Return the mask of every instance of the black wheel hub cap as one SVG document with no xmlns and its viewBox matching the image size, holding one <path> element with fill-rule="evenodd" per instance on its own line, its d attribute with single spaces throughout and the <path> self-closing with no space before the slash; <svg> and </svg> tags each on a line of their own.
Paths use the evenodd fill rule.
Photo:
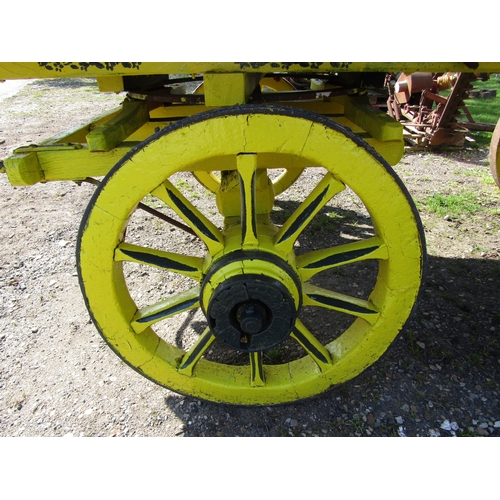
<svg viewBox="0 0 500 500">
<path fill-rule="evenodd" d="M 217 339 L 226 345 L 236 350 L 247 352 L 267 350 L 279 344 L 289 335 L 296 321 L 297 313 L 292 296 L 284 285 L 277 280 L 261 275 L 246 275 L 242 274 L 228 279 L 218 286 L 211 298 L 207 311 L 207 317 L 209 325 Z"/>
</svg>

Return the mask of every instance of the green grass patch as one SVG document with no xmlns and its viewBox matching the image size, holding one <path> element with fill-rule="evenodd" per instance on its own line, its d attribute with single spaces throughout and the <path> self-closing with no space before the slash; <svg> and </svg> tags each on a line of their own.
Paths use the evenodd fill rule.
<svg viewBox="0 0 500 500">
<path fill-rule="evenodd" d="M 485 123 L 496 124 L 500 117 L 500 74 L 491 75 L 487 81 L 477 81 L 472 83 L 474 90 L 496 90 L 497 94 L 495 98 L 484 98 L 466 99 L 465 103 L 474 121 Z M 470 135 L 475 139 L 477 147 L 489 147 L 491 140 L 492 133 L 488 132 L 477 132 L 471 131 Z"/>
<path fill-rule="evenodd" d="M 479 179 L 483 184 L 492 186 L 496 185 L 495 181 L 489 169 L 488 170 L 476 168 L 471 168 L 473 169 L 465 170 L 457 169 L 453 171 L 454 174 L 469 177 L 473 177 Z"/>
<path fill-rule="evenodd" d="M 500 117 L 500 74 L 492 74 L 487 81 L 474 81 L 472 84 L 474 90 L 496 90 L 497 94 L 495 98 L 481 98 L 465 99 L 464 102 L 468 109 L 472 117 L 475 122 L 496 124 Z M 471 131 L 469 134 L 476 142 L 468 145 L 472 145 L 475 147 L 486 148 L 490 145 L 492 133 L 488 132 Z M 462 111 L 459 120 L 468 121 L 468 119 Z M 448 96 L 451 91 L 443 91 L 440 95 Z"/>
<path fill-rule="evenodd" d="M 487 81 L 476 81 L 472 83 L 474 90 L 496 90 L 497 94 L 495 98 L 482 98 L 466 99 L 465 102 L 474 120 L 480 122 L 496 124 L 500 116 L 500 74 L 491 75 Z"/>
<path fill-rule="evenodd" d="M 436 213 L 436 215 L 444 217 L 444 216 L 449 215 L 452 217 L 456 217 L 475 214 L 483 209 L 477 198 L 476 194 L 472 192 L 462 192 L 464 193 L 445 195 L 435 193 L 421 202 L 429 211 Z"/>
</svg>

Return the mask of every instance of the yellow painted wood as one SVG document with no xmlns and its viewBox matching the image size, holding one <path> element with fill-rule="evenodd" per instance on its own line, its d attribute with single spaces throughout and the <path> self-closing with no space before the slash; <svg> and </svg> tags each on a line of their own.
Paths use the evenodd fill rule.
<svg viewBox="0 0 500 500">
<path fill-rule="evenodd" d="M 78 149 L 62 150 L 45 150 L 37 153 L 21 154 L 15 154 L 4 161 L 10 183 L 15 186 L 24 185 L 31 185 L 43 181 L 58 181 L 81 180 L 87 177 L 98 177 L 106 175 L 113 166 L 133 147 L 136 143 L 124 143 L 111 151 L 102 153 L 91 153 L 86 146 Z"/>
<path fill-rule="evenodd" d="M 45 180 L 44 173 L 39 161 L 37 153 L 30 153 L 22 154 L 12 156 L 4 161 L 5 169 L 10 183 L 14 186 L 32 185 Z"/>
<path fill-rule="evenodd" d="M 166 311 L 172 310 L 175 306 L 179 306 L 178 311 L 163 315 L 162 319 L 199 307 L 199 301 L 193 302 L 199 295 L 199 287 L 195 287 L 195 288 L 168 298 L 155 304 L 150 305 L 138 310 L 131 322 L 131 326 L 137 334 L 141 333 L 149 327 L 161 320 L 154 316 L 158 315 Z M 182 307 L 183 303 L 188 305 Z"/>
<path fill-rule="evenodd" d="M 61 133 L 39 144 L 39 148 L 29 150 L 38 153 L 38 164 L 24 154 L 16 154 L 4 162 L 10 181 L 13 185 L 25 185 L 43 181 L 80 180 L 90 176 L 104 176 L 120 158 L 138 141 L 144 140 L 155 132 L 155 128 L 165 128 L 172 122 L 147 122 L 147 107 L 143 101 L 126 102 L 122 106 L 96 117 L 90 122 Z M 399 125 L 388 117 L 374 119 L 374 123 L 382 123 L 382 127 L 378 129 L 372 126 L 371 130 L 381 130 L 382 141 L 367 135 L 361 126 L 370 127 L 370 120 L 364 116 L 372 117 L 368 110 L 352 118 L 362 123 L 357 123 L 343 116 L 344 108 L 344 98 L 335 98 L 331 102 L 313 101 L 292 104 L 296 107 L 323 113 L 333 120 L 363 135 L 364 139 L 381 154 L 390 165 L 396 165 L 401 158 L 404 150 L 404 143 L 402 137 L 397 140 L 386 140 L 392 136 L 383 130 L 392 130 L 393 124 Z M 157 108 L 151 113 L 154 118 L 169 118 L 189 116 L 203 110 L 208 110 L 207 106 L 189 105 L 175 105 Z M 301 169 L 289 168 L 283 175 L 273 181 L 275 194 L 279 194 L 293 184 L 300 175 Z M 210 172 L 210 166 L 206 165 L 196 175 L 198 180 L 210 190 L 216 192 L 220 183 Z M 67 148 L 72 150 L 67 151 L 57 145 L 61 143 L 83 143 L 88 140 L 90 150 L 99 151 L 104 150 L 109 152 L 104 155 L 89 156 L 89 149 L 84 146 L 77 152 L 77 146 Z M 269 154 L 267 162 L 262 155 L 262 166 L 268 168 L 277 164 Z M 235 168 L 220 161 L 215 168 Z M 282 167 L 294 166 L 290 164 Z"/>
<path fill-rule="evenodd" d="M 343 129 L 316 122 L 314 116 L 292 116 L 277 111 L 273 114 L 260 112 L 258 107 L 242 107 L 237 114 L 227 114 L 226 110 L 209 118 L 194 120 L 189 125 L 161 134 L 126 161 L 99 187 L 83 222 L 79 244 L 78 267 L 88 305 L 104 338 L 125 362 L 152 380 L 175 391 L 214 401 L 246 405 L 268 405 L 309 397 L 354 377 L 382 355 L 405 323 L 414 305 L 422 276 L 424 249 L 423 235 L 414 206 L 392 170 L 363 147 L 354 143 Z M 315 350 L 314 330 L 304 331 L 298 323 L 297 331 L 309 354 L 288 364 L 263 364 L 264 378 L 252 376 L 260 362 L 256 357 L 245 366 L 223 364 L 208 360 L 192 351 L 187 353 L 159 337 L 151 326 L 138 335 L 132 326 L 137 307 L 132 300 L 123 275 L 122 262 L 115 259 L 115 250 L 121 243 L 129 216 L 141 199 L 165 184 L 165 180 L 174 173 L 205 164 L 217 164 L 220 159 L 232 156 L 234 165 L 238 154 L 249 153 L 264 157 L 270 153 L 282 158 L 284 165 L 303 162 L 324 167 L 334 178 L 354 190 L 370 212 L 376 235 L 368 244 L 377 243 L 386 249 L 374 256 L 379 270 L 373 290 L 368 299 L 363 301 L 333 293 L 323 296 L 375 311 L 376 315 L 365 320 L 362 315 L 354 316 L 352 325 L 333 341 Z M 236 262 L 215 270 L 201 300 L 205 307 L 213 289 L 235 273 L 248 272 L 274 276 L 292 290 L 295 301 L 300 299 L 302 292 L 283 268 L 254 258 L 247 261 Z M 300 270 L 292 249 L 277 248 L 273 241 L 279 229 L 259 220 L 257 234 L 260 250 L 284 261 L 300 276 Z M 241 248 L 241 226 L 237 222 L 222 229 L 221 250 L 207 249 L 204 273 L 222 257 Z M 302 266 L 314 261 L 319 255 L 304 255 L 300 259 Z M 311 294 L 324 293 L 302 281 L 302 288 Z M 205 348 L 211 337 L 204 333 L 199 342 Z M 180 368 L 190 354 L 193 360 L 185 370 Z M 343 247 L 337 252 L 360 249 Z M 169 205 L 172 199 L 162 197 Z M 343 271 L 350 271 L 347 263 Z"/>
<path fill-rule="evenodd" d="M 237 170 L 228 170 L 224 169 L 221 173 L 221 179 L 216 178 L 210 171 L 196 171 L 194 175 L 206 187 L 216 193 L 216 201 L 219 212 L 226 218 L 235 217 L 239 217 L 241 213 L 241 185 Z M 264 168 L 257 168 L 256 172 L 255 187 L 255 211 L 258 216 L 268 216 L 272 208 L 275 194 L 273 183 L 270 181 Z M 230 166 L 235 169 L 237 164 L 233 158 Z M 293 171 L 292 175 L 296 175 Z M 300 175 L 300 170 L 297 175 Z"/>
<path fill-rule="evenodd" d="M 117 150 L 101 156 L 89 156 L 88 148 L 84 145 L 87 135 L 95 126 L 112 119 L 119 114 L 122 108 L 119 107 L 95 117 L 91 122 L 77 126 L 58 134 L 36 145 L 16 149 L 11 157 L 5 160 L 6 171 L 11 185 L 31 185 L 41 181 L 80 180 L 90 176 L 104 176 L 116 163 L 134 144 L 122 144 Z"/>
<path fill-rule="evenodd" d="M 291 337 L 295 339 L 305 350 L 311 356 L 322 372 L 329 371 L 332 367 L 333 362 L 329 351 L 325 348 L 299 319 L 298 319 L 295 326 L 295 330 L 291 333 Z"/>
<path fill-rule="evenodd" d="M 265 77 L 260 80 L 260 85 L 262 93 L 269 92 L 281 92 L 292 91 L 295 89 L 286 80 L 281 77 Z"/>
<path fill-rule="evenodd" d="M 386 114 L 374 108 L 363 95 L 359 97 L 346 97 L 344 101 L 344 111 L 345 117 L 357 125 L 375 139 L 382 142 L 387 141 L 399 141 L 403 142 L 403 125 Z"/>
<path fill-rule="evenodd" d="M 150 111 L 150 117 L 153 119 L 160 119 L 164 118 L 171 119 L 187 117 L 200 112 L 207 111 L 209 108 L 202 104 L 174 104 L 170 106 L 162 106 L 155 108 Z"/>
<path fill-rule="evenodd" d="M 241 201 L 240 206 L 243 227 L 246 229 L 243 232 L 241 246 L 245 248 L 257 247 L 259 243 L 257 235 L 257 218 L 256 197 L 257 191 L 256 187 L 257 165 L 257 155 L 253 154 L 241 154 L 237 156 L 237 170 L 239 175 L 240 191 L 240 197 Z"/>
<path fill-rule="evenodd" d="M 201 359 L 202 356 L 215 340 L 215 336 L 211 332 L 209 328 L 206 328 L 204 332 L 199 337 L 195 343 L 188 352 L 187 351 L 180 362 L 177 370 L 180 374 L 191 377 L 197 362 Z"/>
<path fill-rule="evenodd" d="M 201 302 L 205 310 L 208 308 L 209 302 L 213 294 L 218 287 L 226 281 L 231 278 L 246 274 L 264 275 L 273 279 L 283 284 L 292 296 L 295 306 L 298 307 L 300 303 L 300 291 L 297 287 L 294 280 L 281 268 L 277 265 L 263 259 L 254 258 L 228 263 L 212 275 L 210 281 L 206 283 L 202 291 Z M 259 241 L 261 249 L 271 254 L 277 255 L 272 246 L 272 242 L 261 237 Z M 238 226 L 238 232 L 239 232 L 237 241 L 241 242 L 241 226 Z M 243 245 L 239 243 L 236 248 L 242 249 Z M 259 228 L 265 233 L 265 228 L 261 225 Z M 233 246 L 229 241 L 227 247 Z M 231 252 L 225 250 L 226 255 Z M 233 243 L 237 242 L 233 237 Z"/>
<path fill-rule="evenodd" d="M 114 92 L 118 93 L 119 92 L 124 91 L 124 85 L 122 76 L 107 76 L 103 77 L 97 77 L 98 88 L 102 92 Z"/>
<path fill-rule="evenodd" d="M 244 62 L 129 62 L 107 63 L 61 62 L 49 63 L 27 62 L 0 62 L 0 80 L 11 79 L 88 77 L 139 75 L 178 74 L 213 73 L 269 73 L 298 72 L 306 73 L 315 72 L 403 72 L 407 74 L 420 71 L 429 72 L 478 72 L 495 73 L 500 72 L 500 62 L 483 62 L 476 63 L 450 62 L 339 62 L 297 63 L 269 62 L 260 63 Z"/>
<path fill-rule="evenodd" d="M 243 104 L 247 102 L 248 98 L 258 84 L 261 76 L 260 74 L 232 73 L 225 73 L 221 74 L 215 73 L 208 73 L 204 75 L 204 87 L 205 105 L 208 107 L 216 107 Z"/>
<path fill-rule="evenodd" d="M 31 146 L 20 147 L 14 150 L 14 154 L 36 153 L 45 152 L 51 152 L 70 151 L 82 149 L 84 147 L 80 144 L 76 143 L 59 143 L 61 144 L 29 145 Z"/>
<path fill-rule="evenodd" d="M 284 170 L 279 176 L 273 177 L 271 184 L 272 184 L 274 195 L 272 193 L 268 193 L 268 198 L 279 195 L 280 194 L 287 189 L 300 177 L 302 170 L 300 169 L 291 170 Z M 212 172 L 208 171 L 197 171 L 192 173 L 200 183 L 207 189 L 213 193 L 217 193 L 221 185 L 221 179 Z M 265 213 L 270 212 L 266 208 Z M 264 188 L 267 189 L 267 182 Z M 264 205 L 268 206 L 269 202 Z"/>
<path fill-rule="evenodd" d="M 218 228 L 188 200 L 182 194 L 168 179 L 160 185 L 150 192 L 155 196 L 172 208 L 176 213 L 185 223 L 189 225 L 198 236 L 205 244 L 211 256 L 215 255 L 223 249 L 224 243 L 224 237 Z M 146 170 L 143 175 L 148 175 Z"/>
<path fill-rule="evenodd" d="M 173 270 L 178 273 L 199 281 L 202 277 L 203 259 L 199 257 L 194 257 L 163 251 L 122 242 L 115 250 L 115 261 L 121 261 L 134 262 L 140 264 L 149 258 L 150 262 L 149 265 L 163 269 L 169 270 Z M 167 265 L 170 261 L 171 266 Z"/>
<path fill-rule="evenodd" d="M 253 387 L 263 387 L 265 384 L 265 378 L 264 369 L 263 365 L 262 352 L 258 351 L 259 352 L 252 352 L 249 354 L 250 364 L 250 385 Z"/>
<path fill-rule="evenodd" d="M 146 103 L 141 101 L 124 101 L 121 112 L 108 121 L 98 125 L 86 136 L 86 140 L 89 147 L 90 151 L 109 151 L 117 146 L 148 121 L 149 117 L 148 109 Z"/>
<path fill-rule="evenodd" d="M 329 101 L 318 100 L 312 101 L 275 103 L 277 104 L 319 113 L 359 134 L 369 144 L 392 166 L 397 164 L 401 159 L 404 152 L 404 143 L 401 124 L 383 113 L 362 106 L 350 105 L 350 118 L 344 116 L 345 108 L 344 104 L 347 99 L 337 97 Z M 189 106 L 181 105 L 157 108 L 151 112 L 151 116 L 157 118 L 179 118 L 192 115 L 208 109 L 204 106 L 195 105 Z M 141 141 L 153 134 L 156 128 L 162 129 L 169 125 L 171 121 L 147 123 L 128 138 L 130 140 Z M 295 182 L 300 172 L 289 172 L 285 176 L 274 181 L 276 196 L 282 192 Z M 218 189 L 220 182 L 214 179 L 210 179 L 208 172 L 197 175 L 198 180 L 214 193 Z M 371 132 L 363 128 L 364 124 Z M 374 137 L 371 133 L 375 133 L 378 138 Z"/>
<path fill-rule="evenodd" d="M 389 165 L 393 166 L 398 164 L 402 157 L 404 153 L 404 141 L 388 141 L 382 142 L 377 140 L 370 137 L 363 137 L 364 141 L 375 149 L 384 159 Z"/>
<path fill-rule="evenodd" d="M 317 287 L 305 282 L 303 290 L 303 306 L 315 306 L 338 311 L 363 319 L 370 324 L 373 325 L 379 320 L 379 311 L 368 301 L 363 300 L 356 297 L 351 297 L 335 292 Z M 339 306 L 325 305 L 319 301 L 312 298 L 314 295 L 342 302 L 346 307 Z M 362 308 L 370 312 L 355 312 L 349 308 L 352 306 Z"/>
<path fill-rule="evenodd" d="M 345 185 L 335 177 L 333 175 L 327 174 L 298 207 L 280 229 L 276 235 L 274 241 L 276 247 L 286 254 L 292 251 L 296 240 L 301 233 L 313 218 L 326 204 L 331 198 L 345 189 Z"/>
<path fill-rule="evenodd" d="M 343 117 L 344 113 L 344 95 L 339 97 L 336 97 L 324 99 L 319 99 L 304 101 L 288 101 L 284 103 L 288 106 L 303 109 L 307 111 L 323 114 L 327 116 L 335 121 Z"/>
</svg>

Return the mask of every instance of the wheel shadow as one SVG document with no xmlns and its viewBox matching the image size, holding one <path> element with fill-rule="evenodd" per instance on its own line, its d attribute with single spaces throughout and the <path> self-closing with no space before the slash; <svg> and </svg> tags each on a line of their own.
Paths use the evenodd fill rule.
<svg viewBox="0 0 500 500">
<path fill-rule="evenodd" d="M 381 359 L 356 378 L 323 394 L 307 400 L 275 406 L 259 407 L 240 407 L 197 400 L 193 398 L 171 394 L 165 398 L 166 405 L 184 424 L 183 436 L 388 436 L 471 435 L 471 428 L 483 429 L 485 435 L 500 435 L 500 428 L 493 425 L 500 419 L 499 401 L 500 387 L 500 311 L 497 304 L 500 294 L 500 261 L 485 259 L 453 259 L 429 256 L 426 280 L 416 310 L 403 331 Z M 444 419 L 457 425 L 442 428 Z"/>
<path fill-rule="evenodd" d="M 33 89 L 40 90 L 51 90 L 56 89 L 67 90 L 72 88 L 77 89 L 87 87 L 91 90 L 97 90 L 97 82 L 95 78 L 89 77 L 84 77 L 82 78 L 61 78 L 45 79 L 35 80 L 28 85 Z"/>
</svg>

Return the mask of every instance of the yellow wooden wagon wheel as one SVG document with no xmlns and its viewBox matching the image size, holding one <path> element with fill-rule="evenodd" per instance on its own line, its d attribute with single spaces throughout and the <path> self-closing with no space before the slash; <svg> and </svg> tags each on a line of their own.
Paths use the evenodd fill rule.
<svg viewBox="0 0 500 500">
<path fill-rule="evenodd" d="M 490 165 L 490 169 L 496 183 L 500 188 L 500 118 L 493 133 L 490 145 L 490 152 L 489 157 Z"/>
<path fill-rule="evenodd" d="M 272 182 L 276 196 L 280 194 L 290 187 L 300 176 L 303 170 L 298 169 L 280 169 L 280 172 L 272 178 Z M 286 79 L 280 78 L 266 77 L 260 80 L 261 92 L 274 92 L 279 91 L 283 92 L 296 90 Z M 216 175 L 213 171 L 193 171 L 195 177 L 205 188 L 214 193 L 216 193 L 220 187 L 220 177 Z M 203 93 L 203 83 L 197 89 L 196 93 Z"/>
<path fill-rule="evenodd" d="M 178 392 L 214 401 L 245 405 L 267 405 L 310 397 L 357 375 L 381 356 L 406 322 L 417 298 L 423 270 L 424 238 L 417 212 L 405 188 L 381 157 L 349 131 L 319 115 L 284 107 L 240 106 L 202 113 L 171 125 L 140 144 L 107 175 L 92 198 L 83 219 L 78 241 L 78 264 L 81 287 L 92 318 L 106 341 L 124 361 L 154 382 Z M 196 234 L 203 245 L 204 254 L 191 254 L 192 235 L 176 251 L 163 248 L 144 237 L 145 223 L 132 232 L 131 223 L 137 203 L 145 198 L 162 201 Z M 179 172 L 211 171 L 222 164 L 226 173 L 217 203 L 225 218 L 216 226 L 211 211 L 199 211 L 175 179 Z M 310 167 L 316 185 L 292 206 L 271 198 L 265 171 L 277 164 L 293 168 Z M 329 204 L 344 195 L 362 201 L 372 222 L 369 230 L 354 225 L 333 244 L 325 238 Z M 137 297 L 155 287 L 144 282 L 151 271 L 169 274 L 174 285 L 184 280 L 192 284 L 151 303 L 139 304 Z M 367 293 L 345 293 L 343 283 L 363 289 L 364 271 L 356 272 L 356 266 L 374 265 L 373 278 L 366 277 Z M 135 294 L 123 267 L 137 267 L 142 292 Z M 191 314 L 198 314 L 196 338 L 184 342 L 183 337 Z M 273 223 L 274 211 L 280 204 L 289 208 L 281 223 Z M 164 332 L 161 324 L 178 319 L 178 332 Z M 326 281 L 321 280 L 331 272 L 335 274 Z M 236 179 L 238 190 L 230 189 Z"/>
<path fill-rule="evenodd" d="M 272 179 L 272 183 L 274 190 L 276 196 L 282 193 L 292 185 L 299 178 L 302 173 L 302 169 L 282 169 L 276 177 Z M 219 177 L 212 171 L 198 171 L 193 173 L 196 179 L 207 189 L 213 193 L 215 193 L 219 190 L 221 181 Z"/>
</svg>

